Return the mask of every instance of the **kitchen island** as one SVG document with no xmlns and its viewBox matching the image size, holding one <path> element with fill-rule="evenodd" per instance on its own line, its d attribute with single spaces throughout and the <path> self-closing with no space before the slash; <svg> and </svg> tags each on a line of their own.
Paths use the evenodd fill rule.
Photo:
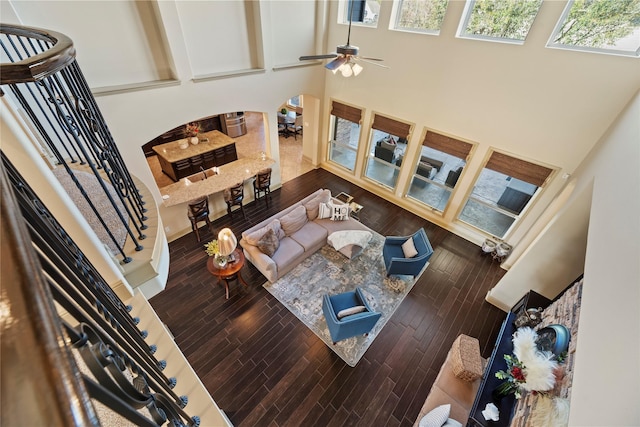
<svg viewBox="0 0 640 427">
<path fill-rule="evenodd" d="M 206 169 L 197 173 L 181 179 L 180 181 L 160 189 L 163 199 L 163 204 L 168 207 L 191 201 L 198 198 L 220 192 L 240 182 L 243 182 L 254 177 L 258 171 L 270 167 L 276 162 L 272 159 L 265 156 L 264 160 L 259 152 L 254 158 L 242 158 L 222 166 Z"/>
<path fill-rule="evenodd" d="M 218 167 L 237 160 L 237 154 L 234 140 L 218 130 L 215 130 L 198 135 L 200 142 L 194 145 L 188 142 L 189 138 L 182 139 L 154 146 L 153 149 L 156 153 L 163 172 L 176 182 L 183 178 L 209 168 Z"/>
</svg>

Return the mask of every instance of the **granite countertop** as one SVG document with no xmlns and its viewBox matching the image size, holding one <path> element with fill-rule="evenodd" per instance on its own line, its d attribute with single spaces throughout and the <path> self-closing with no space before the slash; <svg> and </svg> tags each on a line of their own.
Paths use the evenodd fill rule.
<svg viewBox="0 0 640 427">
<path fill-rule="evenodd" d="M 219 167 L 207 169 L 205 173 L 210 174 L 215 170 L 218 170 L 218 174 L 209 176 L 206 180 L 201 172 L 182 179 L 176 183 L 160 188 L 163 199 L 163 204 L 168 207 L 188 202 L 203 196 L 220 192 L 240 182 L 243 182 L 254 177 L 258 171 L 270 167 L 276 160 L 267 157 L 263 161 L 259 153 L 253 158 L 242 158 Z"/>
<path fill-rule="evenodd" d="M 200 142 L 195 145 L 188 143 L 189 138 L 185 138 L 167 143 L 156 145 L 151 148 L 168 162 L 172 163 L 205 153 L 225 146 L 234 143 L 235 140 L 223 133 L 217 130 L 203 133 L 198 135 Z M 188 144 L 187 148 L 180 148 L 181 142 L 187 142 Z M 208 142 L 202 141 L 208 139 Z"/>
</svg>

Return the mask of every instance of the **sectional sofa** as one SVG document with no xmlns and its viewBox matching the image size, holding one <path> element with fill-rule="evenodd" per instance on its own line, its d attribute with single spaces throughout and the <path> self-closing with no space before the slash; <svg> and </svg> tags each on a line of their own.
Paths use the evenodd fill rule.
<svg viewBox="0 0 640 427">
<path fill-rule="evenodd" d="M 350 217 L 347 205 L 332 198 L 330 190 L 324 189 L 319 189 L 302 200 L 244 231 L 240 243 L 243 249 L 245 257 L 272 283 L 291 270 L 303 260 L 327 244 L 328 238 L 332 233 L 340 231 L 367 231 L 373 233 L 370 229 L 356 220 Z M 344 209 L 342 213 L 331 218 L 319 218 L 322 204 L 327 205 L 331 200 L 331 207 L 342 205 Z M 357 255 L 362 249 L 362 241 L 339 247 L 339 252 L 350 258 Z"/>
</svg>

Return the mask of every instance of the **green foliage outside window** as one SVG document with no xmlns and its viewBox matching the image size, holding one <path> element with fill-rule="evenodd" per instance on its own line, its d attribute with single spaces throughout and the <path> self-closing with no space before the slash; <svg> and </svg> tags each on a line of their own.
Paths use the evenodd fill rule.
<svg viewBox="0 0 640 427">
<path fill-rule="evenodd" d="M 553 42 L 564 45 L 592 47 L 596 48 L 613 45 L 619 40 L 629 35 L 640 26 L 640 0 L 576 0 L 573 4 L 566 19 L 557 33 Z"/>
<path fill-rule="evenodd" d="M 539 8 L 541 4 L 541 0 L 475 0 L 473 7 L 466 29 L 466 33 L 475 35 L 516 40 L 525 40 L 527 34 L 537 14 Z"/>
<path fill-rule="evenodd" d="M 444 18 L 448 2 L 448 0 L 402 0 L 400 8 L 399 19 L 398 17 L 396 28 L 422 30 L 428 30 L 439 31 L 441 25 Z"/>
</svg>

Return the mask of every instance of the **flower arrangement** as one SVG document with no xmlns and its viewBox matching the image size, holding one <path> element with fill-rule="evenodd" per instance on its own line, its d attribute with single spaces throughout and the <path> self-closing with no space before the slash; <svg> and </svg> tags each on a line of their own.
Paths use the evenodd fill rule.
<svg viewBox="0 0 640 427">
<path fill-rule="evenodd" d="M 555 385 L 558 363 L 551 352 L 537 350 L 536 342 L 538 335 L 532 328 L 527 327 L 516 330 L 513 336 L 513 344 L 514 348 L 513 355 L 503 355 L 507 365 L 507 371 L 502 370 L 495 373 L 497 378 L 507 380 L 496 390 L 500 394 L 514 393 L 517 400 L 522 396 L 522 390 L 539 393 L 551 390 Z"/>
<path fill-rule="evenodd" d="M 218 240 L 214 240 L 209 242 L 204 245 L 206 253 L 210 256 L 214 256 L 218 255 L 219 248 L 218 247 Z"/>
<path fill-rule="evenodd" d="M 188 136 L 192 137 L 197 136 L 201 129 L 200 128 L 200 124 L 196 122 L 186 124 L 185 132 Z"/>
</svg>

